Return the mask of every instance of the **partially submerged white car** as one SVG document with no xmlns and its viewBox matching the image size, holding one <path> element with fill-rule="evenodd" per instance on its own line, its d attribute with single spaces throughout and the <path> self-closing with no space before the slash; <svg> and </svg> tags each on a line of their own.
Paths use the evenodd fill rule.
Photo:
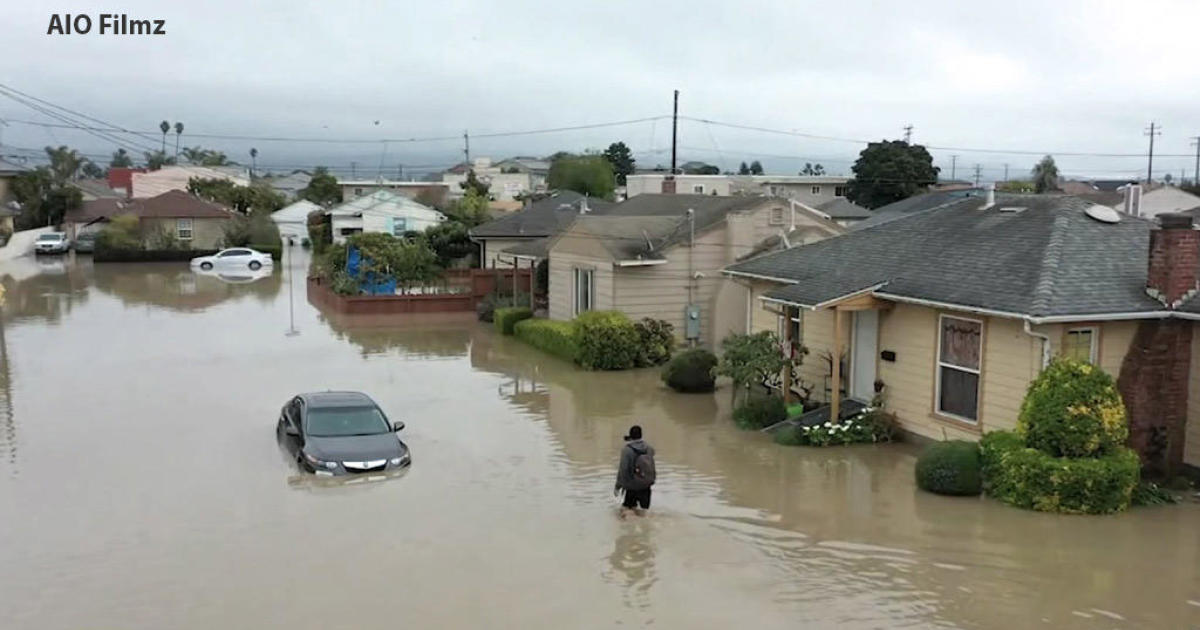
<svg viewBox="0 0 1200 630">
<path fill-rule="evenodd" d="M 194 258 L 190 262 L 190 266 L 204 270 L 217 269 L 232 269 L 230 268 L 257 270 L 267 267 L 272 266 L 273 262 L 270 255 L 250 248 L 228 248 L 220 251 L 212 255 Z"/>
</svg>

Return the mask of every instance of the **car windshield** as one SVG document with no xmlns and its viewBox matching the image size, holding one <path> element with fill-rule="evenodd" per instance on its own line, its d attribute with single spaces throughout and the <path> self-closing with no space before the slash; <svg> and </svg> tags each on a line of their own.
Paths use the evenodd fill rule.
<svg viewBox="0 0 1200 630">
<path fill-rule="evenodd" d="M 373 407 L 331 407 L 329 408 L 309 408 L 307 419 L 308 435 L 314 437 L 337 437 L 380 434 L 390 432 L 390 428 L 380 411 Z"/>
<path fill-rule="evenodd" d="M 38 240 L 43 241 L 57 241 L 62 239 L 62 235 L 58 234 L 44 234 L 40 236 Z"/>
</svg>

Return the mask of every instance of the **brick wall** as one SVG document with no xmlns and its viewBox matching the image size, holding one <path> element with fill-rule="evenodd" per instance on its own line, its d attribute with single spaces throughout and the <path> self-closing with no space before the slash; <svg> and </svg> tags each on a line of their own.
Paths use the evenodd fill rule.
<svg viewBox="0 0 1200 630">
<path fill-rule="evenodd" d="M 1200 233 L 1192 228 L 1191 216 L 1167 214 L 1159 217 L 1162 228 L 1151 231 L 1147 284 L 1147 292 L 1171 309 L 1177 308 L 1183 301 L 1195 294 L 1200 273 Z"/>
<path fill-rule="evenodd" d="M 1192 322 L 1174 319 L 1141 321 L 1122 364 L 1117 384 L 1128 411 L 1130 428 L 1130 445 L 1138 451 L 1148 469 L 1156 473 L 1173 474 L 1178 471 L 1183 459 L 1188 402 L 1191 361 Z"/>
</svg>

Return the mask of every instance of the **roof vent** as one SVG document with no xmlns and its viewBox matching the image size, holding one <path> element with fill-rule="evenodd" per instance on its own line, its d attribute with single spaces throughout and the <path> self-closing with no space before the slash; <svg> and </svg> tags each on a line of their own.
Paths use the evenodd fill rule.
<svg viewBox="0 0 1200 630">
<path fill-rule="evenodd" d="M 1103 223 L 1114 224 L 1120 222 L 1120 214 L 1114 209 L 1106 206 L 1096 205 L 1091 205 L 1084 211 L 1087 216 L 1095 220 Z"/>
<path fill-rule="evenodd" d="M 1003 213 L 1012 214 L 1016 214 L 1025 211 L 1026 209 L 1025 207 L 1011 206 L 999 207 L 999 212 Z"/>
</svg>

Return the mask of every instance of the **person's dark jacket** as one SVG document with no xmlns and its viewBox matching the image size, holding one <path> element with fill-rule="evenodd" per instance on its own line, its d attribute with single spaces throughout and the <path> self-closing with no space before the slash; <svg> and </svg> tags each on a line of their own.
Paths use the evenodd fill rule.
<svg viewBox="0 0 1200 630">
<path fill-rule="evenodd" d="M 637 485 L 634 479 L 634 469 L 637 456 L 646 453 L 654 456 L 654 448 L 641 439 L 628 441 L 622 449 L 617 473 L 616 488 L 621 489 L 628 489 Z"/>
</svg>

